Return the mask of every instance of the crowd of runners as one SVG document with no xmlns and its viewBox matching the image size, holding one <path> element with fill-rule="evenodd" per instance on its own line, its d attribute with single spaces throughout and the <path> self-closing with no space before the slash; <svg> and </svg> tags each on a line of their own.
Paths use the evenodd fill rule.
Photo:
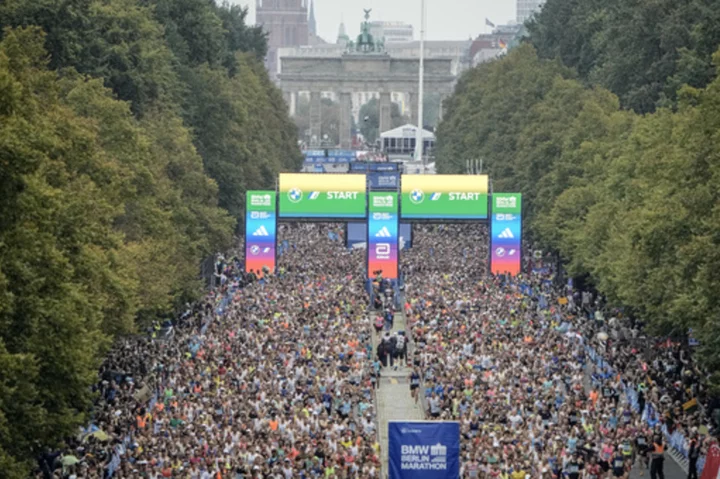
<svg viewBox="0 0 720 479">
<path fill-rule="evenodd" d="M 286 244 L 274 275 L 246 275 L 236 259 L 221 265 L 221 288 L 191 308 L 173 325 L 173 334 L 124 340 L 108 355 L 96 388 L 99 396 L 91 426 L 59 452 L 42 455 L 37 477 L 118 478 L 248 479 L 253 478 L 379 478 L 381 469 L 374 394 L 383 370 L 408 362 L 412 395 L 422 402 L 430 418 L 461 421 L 463 477 L 513 479 L 626 477 L 631 465 L 651 465 L 651 473 L 661 478 L 665 444 L 657 428 L 650 428 L 624 392 L 623 381 L 637 385 L 636 400 L 644 410 L 652 404 L 659 408 L 664 423 L 695 438 L 703 419 L 681 408 L 690 398 L 704 398 L 699 374 L 684 349 L 667 346 L 649 357 L 631 339 L 642 334 L 638 326 L 610 314 L 595 314 L 602 304 L 551 281 L 552 272 L 545 270 L 512 278 L 487 276 L 487 234 L 481 225 L 415 227 L 412 248 L 403 252 L 404 304 L 408 325 L 407 335 L 389 335 L 382 330 L 392 318 L 396 290 L 377 281 L 372 313 L 368 310 L 363 251 L 344 249 L 341 225 L 281 225 L 278 238 Z M 595 370 L 584 346 L 600 348 L 619 374 L 611 376 Z"/>
<path fill-rule="evenodd" d="M 413 248 L 403 254 L 406 283 L 406 313 L 415 344 L 410 382 L 414 395 L 423 400 L 429 418 L 461 421 L 463 478 L 583 478 L 627 477 L 633 465 L 661 479 L 668 446 L 659 426 L 672 429 L 681 427 L 690 441 L 690 470 L 694 468 L 703 449 L 697 427 L 705 424 L 699 413 L 687 412 L 681 407 L 693 398 L 704 397 L 699 373 L 684 348 L 665 344 L 651 353 L 638 345 L 639 325 L 620 318 L 618 312 L 605 322 L 602 301 L 593 301 L 591 294 L 580 295 L 565 285 L 558 286 L 548 268 L 534 268 L 528 261 L 520 278 L 487 276 L 487 239 L 481 226 L 415 227 Z M 588 357 L 586 345 L 600 350 L 613 366 L 613 375 Z M 646 420 L 650 403 L 661 409 L 655 429 Z"/>
</svg>

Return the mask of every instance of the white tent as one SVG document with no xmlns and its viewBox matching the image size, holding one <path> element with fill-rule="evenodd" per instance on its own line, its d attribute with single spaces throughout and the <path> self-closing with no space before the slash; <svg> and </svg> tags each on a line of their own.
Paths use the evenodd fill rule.
<svg viewBox="0 0 720 479">
<path fill-rule="evenodd" d="M 380 138 L 416 138 L 417 126 L 410 124 L 405 124 L 394 129 L 381 133 Z M 423 130 L 423 136 L 424 140 L 435 140 L 435 134 L 432 132 L 427 130 Z"/>
</svg>

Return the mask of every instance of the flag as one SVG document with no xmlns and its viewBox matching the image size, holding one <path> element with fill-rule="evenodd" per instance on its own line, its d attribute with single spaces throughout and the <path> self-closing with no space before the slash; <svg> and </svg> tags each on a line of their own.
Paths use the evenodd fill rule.
<svg viewBox="0 0 720 479">
<path fill-rule="evenodd" d="M 495 28 L 495 24 L 492 22 L 487 18 L 485 20 L 485 25 L 490 27 Z"/>
<path fill-rule="evenodd" d="M 697 408 L 698 404 L 697 398 L 692 398 L 692 399 L 683 404 L 682 407 L 685 411 L 690 412 L 692 411 L 690 410 L 694 410 Z"/>
<path fill-rule="evenodd" d="M 504 40 L 500 39 L 498 41 L 499 48 L 503 49 L 507 48 L 507 44 Z"/>
</svg>

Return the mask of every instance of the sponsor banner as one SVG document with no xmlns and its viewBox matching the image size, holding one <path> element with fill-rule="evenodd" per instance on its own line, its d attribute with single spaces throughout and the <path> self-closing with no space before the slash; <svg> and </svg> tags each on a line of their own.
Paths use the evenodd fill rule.
<svg viewBox="0 0 720 479">
<path fill-rule="evenodd" d="M 353 161 L 350 165 L 349 170 L 352 172 L 400 172 L 400 163 L 378 162 L 357 161 Z"/>
<path fill-rule="evenodd" d="M 458 422 L 396 422 L 392 421 L 388 424 L 389 432 L 389 479 L 458 479 L 460 475 L 460 428 Z"/>
<path fill-rule="evenodd" d="M 520 193 L 493 193 L 492 198 L 491 235 L 491 273 L 496 274 L 505 274 L 518 275 L 521 271 L 522 225 L 522 197 Z"/>
<path fill-rule="evenodd" d="M 488 219 L 488 175 L 402 175 L 402 197 L 401 218 L 406 219 L 442 219 L 469 220 Z"/>
<path fill-rule="evenodd" d="M 354 160 L 356 157 L 356 152 L 353 150 L 328 150 L 328 157 L 335 158 L 350 158 Z"/>
<path fill-rule="evenodd" d="M 399 228 L 398 221 L 398 194 L 394 192 L 369 192 L 369 209 L 367 235 L 368 278 L 375 278 L 377 271 L 382 271 L 382 277 L 390 279 L 398 279 Z"/>
<path fill-rule="evenodd" d="M 272 191 L 259 191 L 247 191 L 246 195 L 245 252 L 245 262 L 246 272 L 254 271 L 259 276 L 263 276 L 263 268 L 274 271 L 276 264 L 276 193 Z"/>
<path fill-rule="evenodd" d="M 349 248 L 361 244 L 366 244 L 367 238 L 367 222 L 351 222 L 347 224 L 346 245 Z M 400 223 L 399 232 L 399 240 L 400 250 L 412 247 L 412 224 L 408 223 Z"/>
<path fill-rule="evenodd" d="M 371 190 L 392 190 L 397 191 L 400 183 L 400 174 L 396 172 L 371 172 L 367 174 L 369 185 Z"/>
<path fill-rule="evenodd" d="M 303 152 L 305 159 L 305 161 L 311 163 L 348 163 L 354 161 L 356 158 L 356 153 L 352 150 L 306 150 Z"/>
<path fill-rule="evenodd" d="M 399 163 L 377 162 L 369 162 L 368 165 L 369 171 L 376 172 L 399 172 Z"/>
<path fill-rule="evenodd" d="M 282 172 L 279 176 L 279 218 L 308 218 L 312 219 L 327 218 L 364 218 L 366 214 L 366 176 L 359 174 L 331 175 L 312 173 L 288 174 Z"/>
</svg>

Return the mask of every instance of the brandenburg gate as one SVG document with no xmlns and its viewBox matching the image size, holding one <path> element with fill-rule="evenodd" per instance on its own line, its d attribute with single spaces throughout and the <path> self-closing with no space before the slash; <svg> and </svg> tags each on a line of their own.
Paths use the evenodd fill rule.
<svg viewBox="0 0 720 479">
<path fill-rule="evenodd" d="M 288 105 L 294 105 L 297 93 L 310 92 L 310 136 L 319 143 L 321 135 L 321 92 L 335 92 L 340 101 L 340 147 L 345 148 L 351 147 L 351 130 L 352 94 L 358 92 L 379 92 L 379 126 L 381 132 L 391 130 L 391 92 L 403 92 L 409 94 L 413 123 L 417 125 L 419 58 L 394 58 L 387 53 L 382 42 L 375 42 L 369 31 L 369 10 L 366 9 L 362 32 L 356 42 L 349 42 L 346 51 L 339 57 L 281 57 L 282 69 L 279 75 L 280 85 Z M 451 94 L 455 79 L 452 73 L 452 58 L 425 58 L 424 63 L 424 93 L 437 93 L 444 97 Z"/>
</svg>

